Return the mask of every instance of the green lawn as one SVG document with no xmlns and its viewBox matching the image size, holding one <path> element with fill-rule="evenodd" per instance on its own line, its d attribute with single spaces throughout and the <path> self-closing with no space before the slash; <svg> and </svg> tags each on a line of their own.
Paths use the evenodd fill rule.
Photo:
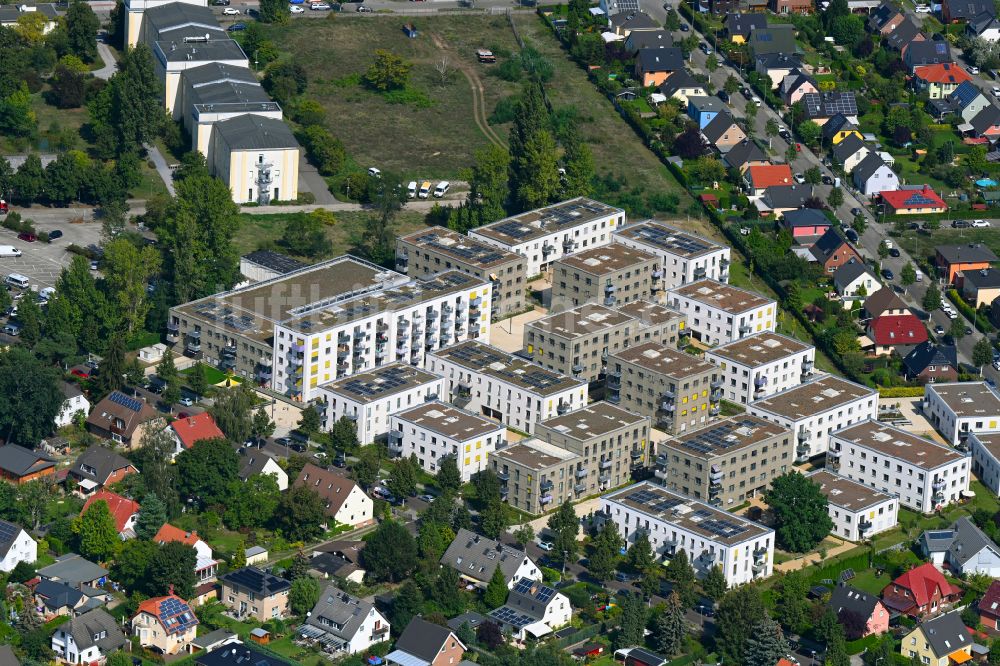
<svg viewBox="0 0 1000 666">
<path fill-rule="evenodd" d="M 45 153 L 56 153 L 71 149 L 85 149 L 85 143 L 80 134 L 80 128 L 88 119 L 86 108 L 68 109 L 58 109 L 44 101 L 44 91 L 31 95 L 31 108 L 35 112 L 37 121 L 37 138 L 33 141 L 29 139 L 23 139 L 0 135 L 0 151 L 5 154 L 18 154 L 30 151 Z"/>
<path fill-rule="evenodd" d="M 1000 251 L 1000 227 L 986 228 L 974 228 L 952 229 L 950 220 L 942 220 L 940 229 L 927 233 L 919 233 L 909 230 L 903 233 L 900 239 L 900 246 L 918 257 L 932 256 L 935 246 L 948 244 L 955 245 L 973 243 L 983 243 L 996 253 Z M 999 213 L 994 210 L 963 214 L 970 218 L 974 216 L 993 217 Z"/>
</svg>

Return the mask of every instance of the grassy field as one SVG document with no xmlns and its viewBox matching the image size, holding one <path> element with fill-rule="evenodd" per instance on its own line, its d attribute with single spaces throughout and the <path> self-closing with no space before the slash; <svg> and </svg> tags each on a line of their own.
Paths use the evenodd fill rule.
<svg viewBox="0 0 1000 666">
<path fill-rule="evenodd" d="M 264 248 L 274 248 L 279 251 L 287 253 L 277 242 L 283 234 L 285 224 L 294 213 L 281 213 L 269 215 L 261 215 L 245 214 L 241 215 L 241 227 L 234 240 L 237 250 L 242 254 Z M 348 252 L 355 253 L 363 232 L 365 223 L 373 213 L 363 212 L 337 212 L 336 223 L 326 228 L 333 245 L 333 251 L 330 256 L 337 256 Z M 396 235 L 403 235 L 425 226 L 423 213 L 414 211 L 404 210 L 396 216 Z"/>
<path fill-rule="evenodd" d="M 987 246 L 995 253 L 1000 254 L 1000 229 L 996 225 L 992 228 L 973 228 L 955 229 L 951 227 L 951 220 L 942 220 L 940 229 L 926 234 L 908 230 L 900 237 L 900 246 L 915 256 L 923 257 L 933 254 L 934 248 L 939 245 L 954 245 L 974 243 L 981 243 Z M 972 218 L 972 213 L 967 213 L 968 218 Z M 999 225 L 995 219 L 992 224 Z"/>
<path fill-rule="evenodd" d="M 66 150 L 87 147 L 80 133 L 80 128 L 88 119 L 87 108 L 67 109 L 58 109 L 46 103 L 42 92 L 31 95 L 31 105 L 37 119 L 37 137 L 34 141 L 27 139 L 19 139 L 0 134 L 0 154 L 22 154 L 26 152 L 55 153 Z"/>
</svg>

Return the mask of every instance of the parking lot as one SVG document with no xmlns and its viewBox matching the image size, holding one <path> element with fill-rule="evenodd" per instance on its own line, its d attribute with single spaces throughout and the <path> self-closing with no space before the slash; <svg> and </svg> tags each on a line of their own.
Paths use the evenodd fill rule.
<svg viewBox="0 0 1000 666">
<path fill-rule="evenodd" d="M 5 277 L 13 273 L 18 273 L 29 278 L 32 289 L 36 291 L 46 287 L 54 287 L 63 268 L 69 265 L 73 255 L 65 250 L 71 243 L 83 247 L 100 241 L 101 224 L 93 222 L 78 224 L 35 221 L 35 230 L 48 232 L 57 228 L 63 231 L 64 235 L 51 243 L 35 242 L 27 242 L 17 239 L 17 233 L 0 227 L 0 245 L 13 245 L 23 253 L 20 257 L 0 257 L 0 276 Z"/>
</svg>

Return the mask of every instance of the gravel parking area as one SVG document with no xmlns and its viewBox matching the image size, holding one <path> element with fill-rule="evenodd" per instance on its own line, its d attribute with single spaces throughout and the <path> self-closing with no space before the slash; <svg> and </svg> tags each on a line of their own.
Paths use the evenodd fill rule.
<svg viewBox="0 0 1000 666">
<path fill-rule="evenodd" d="M 50 231 L 57 228 L 63 231 L 64 236 L 50 243 L 36 242 L 26 242 L 18 239 L 16 233 L 4 228 L 0 228 L 0 245 L 12 245 L 22 251 L 22 257 L 0 257 L 0 276 L 5 277 L 13 272 L 28 276 L 33 290 L 54 286 L 63 268 L 69 265 L 73 255 L 65 250 L 69 245 L 74 243 L 84 247 L 92 243 L 99 243 L 102 225 L 96 223 L 74 224 L 67 223 L 61 224 L 36 221 L 35 227 L 39 231 Z"/>
</svg>

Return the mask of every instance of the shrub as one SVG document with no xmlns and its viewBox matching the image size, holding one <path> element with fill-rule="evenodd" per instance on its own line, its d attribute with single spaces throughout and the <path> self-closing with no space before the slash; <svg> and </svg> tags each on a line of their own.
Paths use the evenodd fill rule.
<svg viewBox="0 0 1000 666">
<path fill-rule="evenodd" d="M 319 125 L 312 125 L 298 132 L 298 138 L 305 148 L 309 159 L 316 167 L 321 175 L 330 176 L 337 174 L 343 167 L 347 155 L 343 145 L 337 138 L 333 137 L 327 129 Z"/>
<path fill-rule="evenodd" d="M 921 397 L 924 393 L 924 387 L 903 387 L 881 388 L 879 390 L 880 398 L 898 398 Z"/>
<path fill-rule="evenodd" d="M 508 96 L 500 99 L 497 103 L 492 114 L 488 119 L 489 124 L 503 124 L 513 121 L 517 102 L 515 96 Z"/>
</svg>

